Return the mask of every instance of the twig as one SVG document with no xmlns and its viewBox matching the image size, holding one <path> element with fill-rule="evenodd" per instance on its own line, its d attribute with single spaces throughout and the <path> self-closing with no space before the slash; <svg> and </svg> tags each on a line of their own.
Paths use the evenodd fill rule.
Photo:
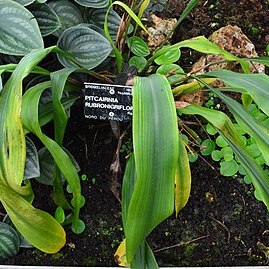
<svg viewBox="0 0 269 269">
<path fill-rule="evenodd" d="M 228 226 L 226 226 L 220 221 L 216 219 L 212 216 L 208 215 L 208 217 L 215 221 L 217 223 L 224 228 L 227 232 L 227 241 L 229 245 L 230 241 L 230 237 L 231 235 L 229 229 L 226 227 Z"/>
<path fill-rule="evenodd" d="M 190 244 L 195 242 L 209 237 L 209 235 L 205 235 L 205 236 L 198 237 L 192 240 L 186 242 L 182 242 L 177 244 L 162 248 L 155 250 L 154 249 L 154 253 L 155 253 L 167 250 L 178 247 L 182 247 Z"/>
</svg>

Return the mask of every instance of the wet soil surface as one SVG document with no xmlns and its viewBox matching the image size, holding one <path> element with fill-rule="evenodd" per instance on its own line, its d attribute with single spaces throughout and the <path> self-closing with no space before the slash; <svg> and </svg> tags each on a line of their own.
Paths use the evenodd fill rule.
<svg viewBox="0 0 269 269">
<path fill-rule="evenodd" d="M 148 240 L 161 266 L 215 266 L 268 265 L 269 229 L 269 215 L 264 205 L 254 198 L 251 186 L 242 183 L 240 178 L 220 177 L 216 163 L 209 165 L 204 160 L 199 160 L 192 167 L 192 189 L 190 199 L 187 205 L 181 212 L 178 218 L 171 217 L 160 225 L 150 236 Z M 21 249 L 19 254 L 15 257 L 5 261 L 1 264 L 38 265 L 97 266 L 115 266 L 113 255 L 118 245 L 123 238 L 121 219 L 121 207 L 119 202 L 112 193 L 110 189 L 110 176 L 109 169 L 117 147 L 117 141 L 113 136 L 108 122 L 93 122 L 83 119 L 82 104 L 78 101 L 73 110 L 69 125 L 65 144 L 81 166 L 81 173 L 87 175 L 88 180 L 82 182 L 82 190 L 87 202 L 82 210 L 81 215 L 86 224 L 86 229 L 82 235 L 74 235 L 67 227 L 67 244 L 58 254 L 48 255 L 34 249 Z M 198 7 L 184 22 L 173 38 L 177 41 L 190 37 L 200 35 L 208 36 L 218 28 L 230 24 L 239 26 L 255 44 L 259 53 L 263 54 L 269 38 L 269 14 L 267 1 L 235 1 L 221 0 L 219 1 L 201 1 Z M 45 186 L 37 185 L 35 189 L 36 195 L 36 205 L 40 208 L 53 210 L 54 205 L 41 203 L 45 201 L 51 201 L 51 189 Z M 170 1 L 170 9 L 174 15 L 181 12 L 183 5 L 176 3 L 188 1 Z M 122 152 L 121 157 L 123 169 L 126 152 Z M 126 124 L 123 128 L 130 134 L 131 130 Z M 260 30 L 253 33 L 252 26 Z M 185 64 L 191 64 L 192 60 L 188 60 Z M 124 143 L 128 146 L 125 138 Z"/>
</svg>

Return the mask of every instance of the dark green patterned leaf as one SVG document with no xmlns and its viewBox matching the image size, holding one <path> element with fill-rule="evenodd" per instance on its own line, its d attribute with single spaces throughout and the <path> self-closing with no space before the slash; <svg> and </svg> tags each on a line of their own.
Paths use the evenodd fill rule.
<svg viewBox="0 0 269 269">
<path fill-rule="evenodd" d="M 82 15 L 78 7 L 69 1 L 67 0 L 54 0 L 49 3 L 49 4 L 58 16 L 60 20 L 61 26 L 60 28 L 53 33 L 55 36 L 59 37 L 63 31 L 70 27 L 75 26 L 81 23 L 83 23 L 83 20 Z"/>
<path fill-rule="evenodd" d="M 40 28 L 40 29 L 42 36 L 46 36 L 52 33 L 58 29 L 61 25 L 60 21 L 58 16 L 51 7 L 47 4 L 33 4 L 28 8 L 32 13 L 36 19 Z"/>
<path fill-rule="evenodd" d="M 97 32 L 87 27 L 81 26 L 76 26 L 70 28 L 66 30 L 58 40 L 58 44 L 59 48 L 68 53 L 81 65 L 86 68 L 91 69 L 97 66 L 105 60 L 108 56 L 112 50 L 112 48 L 108 40 L 103 36 Z M 62 56 L 58 55 L 59 60 L 64 66 L 69 67 L 75 66 L 75 64 L 71 62 Z"/>
<path fill-rule="evenodd" d="M 37 21 L 29 11 L 21 5 L 13 1 L 7 0 L 0 0 L 0 53 L 15 55 L 25 55 L 30 52 L 34 49 L 39 49 L 44 47 L 43 41 Z"/>
</svg>

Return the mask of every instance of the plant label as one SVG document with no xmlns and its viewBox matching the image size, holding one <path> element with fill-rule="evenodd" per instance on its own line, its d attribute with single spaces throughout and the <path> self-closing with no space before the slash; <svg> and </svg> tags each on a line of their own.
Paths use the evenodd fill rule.
<svg viewBox="0 0 269 269">
<path fill-rule="evenodd" d="M 88 83 L 84 83 L 85 86 L 84 91 L 84 110 L 85 118 L 92 119 L 104 120 L 123 121 L 130 121 L 132 117 L 132 91 L 130 86 L 115 85 L 111 84 Z"/>
</svg>

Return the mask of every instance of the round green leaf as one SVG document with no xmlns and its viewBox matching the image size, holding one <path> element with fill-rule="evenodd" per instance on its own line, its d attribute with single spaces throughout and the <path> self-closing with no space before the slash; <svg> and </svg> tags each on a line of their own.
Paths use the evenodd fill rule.
<svg viewBox="0 0 269 269">
<path fill-rule="evenodd" d="M 251 178 L 247 175 L 245 175 L 244 178 L 244 183 L 249 184 L 253 183 L 252 182 Z"/>
<path fill-rule="evenodd" d="M 255 159 L 257 163 L 261 166 L 265 164 L 266 163 L 264 158 L 262 154 L 260 155 L 256 158 Z"/>
<path fill-rule="evenodd" d="M 83 23 L 83 18 L 81 13 L 78 7 L 69 1 L 67 0 L 56 0 L 49 2 L 50 7 L 52 8 L 59 18 L 61 25 L 61 27 L 52 34 L 58 37 L 64 32 L 64 31 L 70 27 L 75 26 L 81 23 Z"/>
<path fill-rule="evenodd" d="M 215 148 L 215 144 L 212 140 L 208 139 L 207 139 L 203 141 L 201 145 L 201 153 L 203 156 L 207 156 L 211 154 L 211 153 Z"/>
<path fill-rule="evenodd" d="M 135 66 L 138 70 L 138 72 L 140 72 L 145 68 L 147 64 L 147 60 L 143 57 L 137 56 L 133 56 L 129 61 L 129 65 L 131 66 Z"/>
<path fill-rule="evenodd" d="M 189 162 L 191 163 L 195 162 L 198 158 L 198 154 L 195 152 L 191 153 L 188 153 Z"/>
<path fill-rule="evenodd" d="M 147 43 L 143 41 L 140 37 L 134 36 L 130 38 L 129 38 L 127 43 L 129 48 L 136 56 L 140 56 L 144 57 L 149 55 L 150 52 L 148 47 Z"/>
<path fill-rule="evenodd" d="M 39 4 L 37 3 L 30 6 L 29 5 L 29 9 L 36 19 L 40 28 L 40 29 L 42 36 L 46 36 L 53 33 L 54 32 L 61 27 L 60 19 L 53 9 L 47 4 Z"/>
<path fill-rule="evenodd" d="M 206 126 L 206 130 L 208 134 L 213 135 L 215 135 L 217 132 L 215 128 L 210 124 L 208 123 Z"/>
<path fill-rule="evenodd" d="M 64 51 L 69 53 L 69 55 L 75 59 L 79 64 L 88 69 L 91 69 L 97 66 L 105 60 L 108 56 L 112 50 L 112 48 L 108 40 L 103 36 L 97 32 L 87 27 L 81 26 L 74 26 L 64 31 L 58 41 L 58 47 Z M 57 55 L 60 62 L 66 67 L 72 67 L 76 65 L 62 56 L 61 55 Z"/>
<path fill-rule="evenodd" d="M 166 76 L 170 84 L 173 84 L 179 81 L 184 75 L 184 71 L 179 65 L 175 64 L 163 64 L 165 65 L 161 65 L 157 70 L 156 73 Z"/>
<path fill-rule="evenodd" d="M 77 234 L 81 234 L 85 229 L 85 224 L 82 220 L 78 220 L 78 222 L 74 223 L 73 222 L 71 228 L 74 233 Z"/>
<path fill-rule="evenodd" d="M 231 147 L 228 146 L 221 149 L 221 150 L 223 157 L 225 161 L 229 161 L 233 160 L 234 156 L 233 151 Z"/>
<path fill-rule="evenodd" d="M 221 135 L 216 138 L 216 142 L 217 146 L 221 147 L 225 147 L 229 145 L 228 144 Z"/>
<path fill-rule="evenodd" d="M 236 161 L 234 160 L 230 161 L 222 161 L 220 164 L 220 171 L 221 175 L 226 176 L 234 176 L 238 171 L 238 165 Z"/>
<path fill-rule="evenodd" d="M 252 144 L 246 147 L 246 148 L 248 152 L 249 152 L 251 156 L 255 158 L 259 156 L 261 153 L 259 149 L 257 144 Z"/>
<path fill-rule="evenodd" d="M 0 53 L 15 55 L 26 55 L 34 49 L 39 49 L 44 47 L 43 41 L 37 21 L 34 17 L 32 13 L 21 5 L 13 1 L 7 0 L 0 0 Z"/>
<path fill-rule="evenodd" d="M 0 259 L 4 259 L 15 256 L 18 253 L 20 245 L 20 238 L 17 232 L 9 225 L 5 223 L 1 222 L 0 223 Z"/>
<path fill-rule="evenodd" d="M 109 3 L 109 0 L 75 0 L 77 3 L 83 6 L 95 8 L 98 8 L 96 9 L 107 7 Z"/>
<path fill-rule="evenodd" d="M 165 53 L 160 56 L 154 60 L 156 64 L 161 65 L 166 64 L 170 64 L 175 62 L 179 60 L 181 53 L 179 49 L 175 49 L 173 50 L 169 50 Z"/>
<path fill-rule="evenodd" d="M 211 152 L 211 156 L 214 161 L 220 161 L 223 156 L 221 151 L 219 150 L 214 150 Z"/>
<path fill-rule="evenodd" d="M 85 204 L 85 197 L 82 195 L 80 195 L 79 200 L 80 200 L 79 203 L 79 207 L 82 208 Z M 75 201 L 74 197 L 73 199 L 72 197 L 71 204 L 74 208 L 76 206 Z"/>
</svg>

